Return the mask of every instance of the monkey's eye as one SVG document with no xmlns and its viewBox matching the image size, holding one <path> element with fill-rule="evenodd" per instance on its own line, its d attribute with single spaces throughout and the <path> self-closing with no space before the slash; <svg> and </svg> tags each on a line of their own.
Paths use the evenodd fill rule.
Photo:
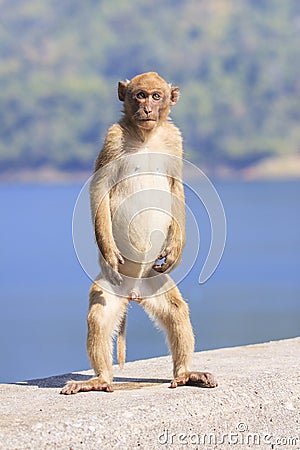
<svg viewBox="0 0 300 450">
<path fill-rule="evenodd" d="M 156 93 L 155 92 L 152 96 L 153 99 L 157 101 L 158 99 L 159 101 L 161 97 L 160 94 Z"/>
<path fill-rule="evenodd" d="M 144 99 L 146 98 L 146 94 L 142 91 L 141 91 L 137 93 L 136 96 L 138 99 Z"/>
</svg>

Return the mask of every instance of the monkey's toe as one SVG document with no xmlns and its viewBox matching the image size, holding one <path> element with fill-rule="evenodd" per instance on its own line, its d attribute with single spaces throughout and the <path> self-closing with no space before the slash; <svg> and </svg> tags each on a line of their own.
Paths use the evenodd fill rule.
<svg viewBox="0 0 300 450">
<path fill-rule="evenodd" d="M 187 372 L 180 375 L 174 379 L 171 383 L 170 388 L 175 388 L 179 386 L 189 385 L 192 386 L 204 387 L 211 388 L 219 386 L 216 380 L 212 374 L 208 372 Z"/>
<path fill-rule="evenodd" d="M 93 378 L 93 379 L 86 381 L 79 381 L 77 382 L 72 380 L 67 383 L 63 388 L 60 393 L 61 394 L 67 395 L 76 394 L 79 392 L 98 391 L 113 392 L 113 390 L 112 386 L 108 383 L 104 381 L 97 378 Z"/>
<path fill-rule="evenodd" d="M 68 395 L 75 394 L 79 392 L 79 387 L 77 382 L 71 380 L 64 386 L 60 392 L 60 394 Z"/>
<path fill-rule="evenodd" d="M 176 388 L 178 386 L 182 386 L 187 384 L 189 377 L 188 373 L 184 373 L 173 379 L 170 386 L 170 388 Z"/>
<path fill-rule="evenodd" d="M 188 385 L 204 387 L 213 388 L 218 386 L 218 382 L 217 381 L 211 373 L 207 372 L 190 372 L 188 381 L 187 382 Z"/>
</svg>

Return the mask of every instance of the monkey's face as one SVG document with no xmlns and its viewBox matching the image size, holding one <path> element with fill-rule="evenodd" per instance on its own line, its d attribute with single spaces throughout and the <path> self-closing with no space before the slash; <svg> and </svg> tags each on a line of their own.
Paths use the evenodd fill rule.
<svg viewBox="0 0 300 450">
<path fill-rule="evenodd" d="M 170 107 L 176 103 L 178 96 L 180 90 L 176 87 L 172 87 L 155 73 L 149 72 L 135 77 L 129 82 L 119 82 L 118 92 L 120 101 L 124 101 L 124 110 L 126 118 L 137 127 L 147 131 L 151 131 L 159 124 L 166 120 L 169 113 Z"/>
<path fill-rule="evenodd" d="M 163 90 L 159 89 L 150 90 L 145 87 L 144 88 L 138 89 L 132 92 L 130 100 L 130 107 L 132 114 L 131 116 L 134 121 L 138 127 L 148 130 L 151 130 L 161 121 L 162 117 L 167 115 L 169 111 L 168 103 L 166 100 L 166 95 Z"/>
</svg>

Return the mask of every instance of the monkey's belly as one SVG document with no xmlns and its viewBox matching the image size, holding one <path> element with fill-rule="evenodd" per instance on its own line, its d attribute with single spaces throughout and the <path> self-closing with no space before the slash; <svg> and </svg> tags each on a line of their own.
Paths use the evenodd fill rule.
<svg viewBox="0 0 300 450">
<path fill-rule="evenodd" d="M 140 175 L 126 179 L 116 186 L 111 196 L 112 216 L 112 226 L 114 239 L 118 248 L 125 260 L 125 264 L 119 267 L 120 272 L 128 276 L 139 278 L 147 275 L 150 270 L 164 248 L 166 243 L 169 227 L 172 221 L 171 206 L 172 199 L 167 177 L 159 175 L 152 174 L 150 175 Z"/>
</svg>

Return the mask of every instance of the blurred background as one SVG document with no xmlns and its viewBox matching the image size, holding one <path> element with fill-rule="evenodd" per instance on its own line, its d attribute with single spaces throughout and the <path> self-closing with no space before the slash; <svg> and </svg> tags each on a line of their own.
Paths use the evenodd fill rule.
<svg viewBox="0 0 300 450">
<path fill-rule="evenodd" d="M 72 215 L 77 196 L 93 169 L 93 164 L 108 126 L 119 119 L 121 106 L 116 93 L 117 82 L 146 71 L 156 71 L 167 80 L 180 87 L 182 97 L 172 112 L 172 118 L 182 131 L 186 158 L 199 166 L 212 180 L 224 205 L 228 228 L 227 242 L 223 258 L 215 274 L 203 285 L 199 285 L 198 277 L 209 248 L 211 235 L 209 220 L 204 208 L 187 188 L 186 195 L 188 206 L 195 212 L 201 236 L 199 257 L 190 273 L 179 286 L 190 307 L 198 350 L 253 343 L 296 336 L 300 331 L 300 212 L 299 208 L 300 186 L 300 3 L 296 0 L 216 0 L 116 1 L 104 0 L 47 0 L 0 0 L 0 156 L 1 252 L 0 381 L 11 382 L 89 368 L 85 347 L 86 319 L 90 281 L 77 261 L 72 241 Z M 132 305 L 129 312 L 128 329 L 128 360 L 164 355 L 168 352 L 163 333 L 158 332 L 139 305 Z M 188 258 L 188 245 L 183 258 Z"/>
</svg>

